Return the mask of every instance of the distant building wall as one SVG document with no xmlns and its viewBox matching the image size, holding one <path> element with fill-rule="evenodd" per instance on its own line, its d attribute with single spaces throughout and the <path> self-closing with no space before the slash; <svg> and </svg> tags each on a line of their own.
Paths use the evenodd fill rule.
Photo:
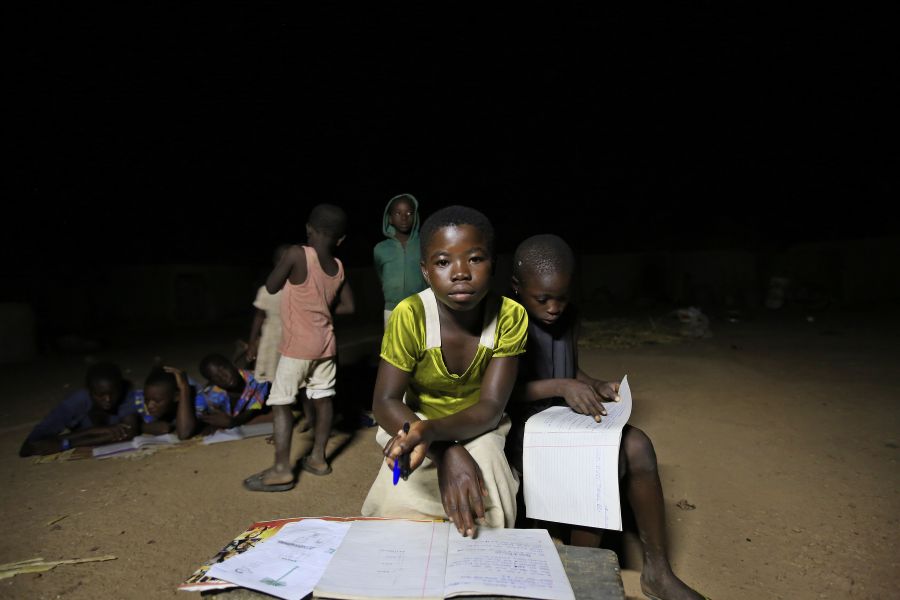
<svg viewBox="0 0 900 600">
<path fill-rule="evenodd" d="M 842 246 L 842 278 L 841 285 L 844 301 L 849 305 L 858 305 L 874 302 L 900 302 L 900 238 L 881 238 L 883 239 L 862 240 Z"/>
<path fill-rule="evenodd" d="M 34 359 L 37 354 L 37 342 L 35 318 L 34 312 L 31 306 L 24 303 L 0 302 L 0 363 L 22 362 Z"/>
<path fill-rule="evenodd" d="M 664 298 L 674 304 L 680 305 L 754 307 L 759 304 L 760 286 L 759 261 L 757 255 L 744 251 L 710 251 L 706 252 L 690 252 L 667 255 L 663 259 L 665 273 Z"/>
<path fill-rule="evenodd" d="M 642 308 L 659 303 L 684 306 L 695 305 L 709 311 L 729 307 L 754 309 L 762 306 L 771 277 L 784 277 L 790 281 L 784 303 L 816 308 L 843 306 L 859 308 L 875 304 L 900 303 L 900 237 L 798 244 L 785 249 L 755 252 L 738 250 L 591 255 L 579 257 L 581 274 L 573 294 L 584 307 L 600 311 L 614 307 Z M 86 335 L 118 326 L 136 330 L 174 324 L 209 323 L 226 318 L 250 318 L 253 312 L 252 301 L 266 274 L 254 266 L 182 265 L 67 268 L 58 272 L 7 276 L 0 291 L 0 343 L 5 346 L 0 363 L 26 359 L 47 348 L 48 341 L 69 334 Z M 356 315 L 341 320 L 379 322 L 384 299 L 373 267 L 356 267 L 346 270 L 356 302 Z M 507 291 L 512 270 L 511 254 L 498 255 L 492 287 L 500 293 Z"/>
<path fill-rule="evenodd" d="M 876 239 L 797 244 L 775 251 L 718 250 L 675 253 L 647 253 L 588 255 L 580 257 L 582 275 L 578 297 L 580 301 L 596 307 L 649 305 L 658 302 L 680 305 L 695 305 L 717 308 L 727 307 L 756 308 L 761 306 L 771 277 L 783 277 L 789 280 L 786 302 L 822 308 L 830 306 L 859 307 L 871 304 L 900 302 L 900 237 Z"/>
<path fill-rule="evenodd" d="M 646 255 L 634 253 L 629 254 L 599 255 L 585 255 L 580 258 L 580 299 L 582 304 L 600 307 L 630 303 L 637 298 L 640 288 L 640 278 Z"/>
<path fill-rule="evenodd" d="M 247 312 L 255 296 L 258 274 L 253 268 L 212 265 L 188 265 L 177 265 L 117 267 L 110 271 L 107 291 L 98 298 L 104 315 L 115 323 L 204 323 Z"/>
<path fill-rule="evenodd" d="M 263 278 L 255 267 L 181 264 L 177 265 L 120 266 L 110 268 L 83 281 L 70 280 L 60 288 L 53 288 L 40 281 L 32 282 L 30 295 L 39 308 L 39 315 L 51 329 L 81 331 L 125 324 L 138 325 L 204 323 L 253 312 L 252 303 Z M 380 288 L 373 268 L 348 268 L 347 275 L 353 289 L 358 315 L 371 317 L 379 315 L 383 305 Z"/>
</svg>

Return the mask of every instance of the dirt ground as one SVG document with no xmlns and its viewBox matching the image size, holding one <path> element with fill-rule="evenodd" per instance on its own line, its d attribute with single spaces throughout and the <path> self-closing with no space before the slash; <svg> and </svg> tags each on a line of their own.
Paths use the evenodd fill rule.
<svg viewBox="0 0 900 600">
<path fill-rule="evenodd" d="M 586 371 L 609 379 L 628 373 L 636 401 L 631 423 L 645 430 L 655 443 L 664 487 L 672 561 L 680 577 L 714 599 L 897 598 L 900 455 L 900 329 L 896 315 L 869 313 L 824 313 L 810 323 L 803 314 L 763 314 L 742 322 L 712 321 L 713 338 L 616 350 L 592 349 L 582 351 L 582 364 Z M 6 391 L 0 414 L 0 506 L 11 535 L 0 551 L 0 564 L 33 558 L 58 559 L 114 555 L 114 561 L 59 566 L 52 571 L 0 580 L 0 598 L 155 598 L 188 597 L 175 589 L 193 570 L 253 521 L 294 516 L 356 515 L 380 464 L 372 427 L 334 436 L 333 474 L 323 478 L 304 473 L 291 492 L 266 494 L 243 491 L 240 480 L 272 462 L 272 448 L 261 438 L 208 446 L 166 449 L 141 459 L 87 460 L 37 464 L 16 454 L 29 428 L 84 376 L 84 356 L 48 357 L 32 364 L 0 366 Z M 154 359 L 185 366 L 195 378 L 198 359 L 208 350 L 229 351 L 246 324 L 213 332 L 198 330 L 167 338 L 135 338 L 109 347 L 98 356 L 117 359 L 140 382 Z M 628 597 L 640 598 L 638 547 L 633 533 L 606 538 L 619 549 Z M 309 437 L 296 433 L 294 452 L 299 456 L 312 445 Z M 370 403 L 369 395 L 357 385 L 353 400 Z M 696 507 L 693 511 L 676 507 L 681 499 Z"/>
</svg>

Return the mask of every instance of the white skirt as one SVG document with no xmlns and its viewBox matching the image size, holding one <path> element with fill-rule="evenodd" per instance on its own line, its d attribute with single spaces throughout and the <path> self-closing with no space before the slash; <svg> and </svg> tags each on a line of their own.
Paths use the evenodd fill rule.
<svg viewBox="0 0 900 600">
<path fill-rule="evenodd" d="M 442 504 L 436 467 L 430 459 L 426 458 L 422 465 L 397 486 L 393 486 L 393 474 L 384 461 L 362 507 L 361 515 L 368 516 L 423 519 L 448 519 Z M 481 469 L 488 495 L 484 500 L 486 526 L 514 528 L 516 517 L 516 496 L 519 485 L 518 477 L 510 467 L 504 453 L 505 440 L 511 426 L 510 418 L 505 414 L 497 428 L 469 441 L 464 445 Z M 383 448 L 393 438 L 380 426 L 376 436 L 377 443 Z"/>
</svg>

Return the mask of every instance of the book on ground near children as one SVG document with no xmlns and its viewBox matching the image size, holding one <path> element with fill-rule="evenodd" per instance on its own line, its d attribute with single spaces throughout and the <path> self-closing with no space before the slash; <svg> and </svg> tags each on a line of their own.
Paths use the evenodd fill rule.
<svg viewBox="0 0 900 600">
<path fill-rule="evenodd" d="M 203 444 L 208 445 L 222 442 L 233 441 L 259 436 L 273 434 L 273 422 L 268 422 L 247 424 L 229 429 L 218 430 L 214 433 L 203 438 Z"/>
<path fill-rule="evenodd" d="M 149 435 L 144 435 L 136 436 L 128 441 L 98 446 L 93 448 L 92 453 L 93 457 L 100 458 L 124 452 L 132 451 L 151 446 L 170 445 L 179 443 L 178 437 L 174 434 L 169 433 L 155 436 Z"/>
</svg>

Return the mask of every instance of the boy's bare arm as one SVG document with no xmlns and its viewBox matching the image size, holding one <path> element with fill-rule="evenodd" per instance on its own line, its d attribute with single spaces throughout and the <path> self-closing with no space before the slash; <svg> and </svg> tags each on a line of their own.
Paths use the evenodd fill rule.
<svg viewBox="0 0 900 600">
<path fill-rule="evenodd" d="M 576 375 L 577 381 L 581 382 L 591 387 L 603 402 L 617 402 L 621 400 L 618 394 L 619 383 L 612 381 L 608 382 L 591 377 L 579 368 Z"/>
<path fill-rule="evenodd" d="M 250 421 L 261 414 L 261 409 L 252 409 L 248 406 L 238 414 L 232 417 L 231 423 L 231 427 L 238 427 Z"/>
<path fill-rule="evenodd" d="M 130 429 L 130 433 L 126 439 L 130 439 L 141 433 L 141 418 L 136 412 L 125 416 L 121 419 L 121 423 L 125 425 Z"/>
<path fill-rule="evenodd" d="M 26 440 L 20 450 L 20 456 L 41 455 L 53 454 L 61 451 L 68 447 L 91 446 L 129 440 L 137 433 L 134 424 L 124 422 L 116 425 L 94 427 L 72 433 L 30 441 Z"/>
<path fill-rule="evenodd" d="M 142 424 L 141 429 L 142 433 L 154 435 L 161 435 L 169 433 L 173 428 L 171 422 L 161 420 L 148 423 Z"/>
<path fill-rule="evenodd" d="M 266 289 L 270 294 L 274 294 L 281 290 L 284 286 L 286 281 L 290 278 L 292 283 L 299 284 L 306 280 L 307 270 L 305 251 L 302 246 L 297 245 L 293 245 L 285 252 L 268 277 L 266 281 Z"/>
<path fill-rule="evenodd" d="M 185 373 L 179 369 L 166 366 L 165 370 L 175 375 L 178 388 L 177 392 L 178 396 L 175 425 L 176 434 L 180 440 L 189 439 L 194 433 L 197 426 L 193 401 L 191 394 L 190 386 Z"/>
<path fill-rule="evenodd" d="M 608 401 L 616 401 L 618 397 L 616 394 L 617 388 L 610 388 L 606 383 L 594 379 L 579 371 L 576 379 L 558 378 L 532 381 L 525 384 L 517 400 L 523 402 L 534 402 L 554 398 L 563 398 L 568 406 L 578 413 L 592 416 L 598 423 L 607 413 L 601 402 Z"/>
<path fill-rule="evenodd" d="M 135 433 L 134 427 L 125 423 L 120 423 L 116 425 L 96 427 L 79 431 L 71 434 L 59 437 L 67 439 L 72 447 L 83 446 L 92 446 L 111 443 L 115 442 L 126 441 L 134 437 Z"/>
<path fill-rule="evenodd" d="M 340 315 L 349 314 L 353 314 L 355 310 L 354 296 L 348 280 L 345 280 L 341 288 L 338 301 L 334 309 L 334 314 Z"/>
<path fill-rule="evenodd" d="M 534 402 L 556 397 L 564 397 L 566 390 L 566 383 L 574 380 L 557 378 L 555 379 L 548 379 L 531 381 L 523 386 L 524 393 L 518 400 L 526 402 Z"/>
</svg>

